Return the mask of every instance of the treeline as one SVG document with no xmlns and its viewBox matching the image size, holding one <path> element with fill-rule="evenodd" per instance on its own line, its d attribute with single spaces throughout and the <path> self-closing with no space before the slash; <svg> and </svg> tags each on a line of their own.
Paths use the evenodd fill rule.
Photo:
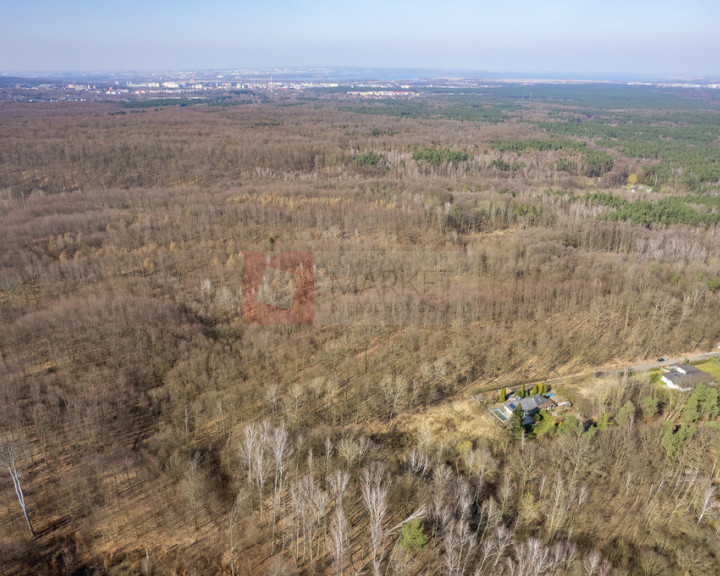
<svg viewBox="0 0 720 576">
<path fill-rule="evenodd" d="M 412 156 L 414 160 L 425 162 L 433 166 L 439 166 L 447 163 L 456 165 L 469 159 L 470 155 L 465 151 L 451 150 L 447 148 L 430 148 L 421 150 L 414 149 Z"/>
<path fill-rule="evenodd" d="M 440 95 L 430 100 L 411 100 L 407 101 L 392 99 L 381 99 L 373 103 L 360 106 L 354 105 L 348 106 L 349 110 L 363 114 L 386 116 L 393 116 L 402 118 L 451 120 L 463 122 L 479 122 L 497 124 L 507 120 L 514 111 L 519 110 L 514 104 L 506 102 L 494 102 L 475 96 L 449 95 Z"/>
<path fill-rule="evenodd" d="M 542 152 L 564 150 L 581 151 L 581 160 L 577 163 L 581 166 L 580 175 L 591 177 L 598 177 L 609 172 L 614 166 L 614 159 L 605 151 L 588 148 L 585 142 L 569 140 L 502 140 L 491 143 L 492 148 L 501 152 L 515 152 L 519 154 L 531 150 Z M 574 165 L 571 159 L 562 157 L 557 160 L 557 171 L 573 172 Z M 517 163 L 511 164 L 501 160 L 494 160 L 504 171 L 511 170 L 513 166 L 520 167 Z"/>
<path fill-rule="evenodd" d="M 587 196 L 594 205 L 607 206 L 616 209 L 603 217 L 609 220 L 628 220 L 634 223 L 650 227 L 657 224 L 668 225 L 683 224 L 693 226 L 711 226 L 720 223 L 720 213 L 716 211 L 701 213 L 690 204 L 703 205 L 709 207 L 717 206 L 718 196 L 695 195 L 689 196 L 664 198 L 655 202 L 644 199 L 640 199 L 630 202 L 625 199 L 606 193 L 592 193 Z"/>
<path fill-rule="evenodd" d="M 132 109 L 137 108 L 151 108 L 169 106 L 182 106 L 182 107 L 208 103 L 206 98 L 183 98 L 177 97 L 175 98 L 162 98 L 142 100 L 135 100 L 123 101 L 121 104 L 123 108 L 128 108 Z"/>
<path fill-rule="evenodd" d="M 700 184 L 717 183 L 720 179 L 720 148 L 718 144 L 720 128 L 717 124 L 717 113 L 713 117 L 714 121 L 708 125 L 706 116 L 701 116 L 703 123 L 689 126 L 666 125 L 673 118 L 667 116 L 663 119 L 648 119 L 639 113 L 624 123 L 616 124 L 611 117 L 606 121 L 596 120 L 573 123 L 565 121 L 547 122 L 538 125 L 553 134 L 586 138 L 605 148 L 616 149 L 629 158 L 636 158 L 644 161 L 642 175 L 644 183 L 654 185 L 665 183 L 693 190 Z"/>
<path fill-rule="evenodd" d="M 571 140 L 500 140 L 492 142 L 492 148 L 501 152 L 523 152 L 527 150 L 548 151 L 552 151 L 564 149 L 576 149 L 580 150 L 586 148 L 585 143 Z"/>
</svg>

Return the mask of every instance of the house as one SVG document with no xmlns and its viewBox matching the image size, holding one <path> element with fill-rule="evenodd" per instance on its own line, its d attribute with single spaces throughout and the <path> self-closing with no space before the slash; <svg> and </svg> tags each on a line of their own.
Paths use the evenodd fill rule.
<svg viewBox="0 0 720 576">
<path fill-rule="evenodd" d="M 690 364 L 682 364 L 677 366 L 672 366 L 669 371 L 662 375 L 661 379 L 668 388 L 684 391 L 689 391 L 701 384 L 711 384 L 715 382 L 714 377 L 710 374 L 701 370 Z"/>
<path fill-rule="evenodd" d="M 516 396 L 511 397 L 510 399 L 503 403 L 503 408 L 509 417 L 512 415 L 516 407 L 519 405 L 523 412 L 523 425 L 529 424 L 533 424 L 533 415 L 544 409 L 550 409 L 557 406 L 556 402 L 549 398 L 541 394 L 535 394 L 524 398 L 520 398 Z"/>
</svg>

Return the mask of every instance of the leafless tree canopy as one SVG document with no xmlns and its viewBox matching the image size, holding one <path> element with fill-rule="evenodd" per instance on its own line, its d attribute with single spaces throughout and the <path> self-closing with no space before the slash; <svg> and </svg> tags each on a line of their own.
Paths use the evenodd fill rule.
<svg viewBox="0 0 720 576">
<path fill-rule="evenodd" d="M 720 564 L 718 489 L 719 410 L 717 386 L 682 394 L 658 386 L 659 373 L 613 374 L 618 367 L 717 347 L 720 340 L 720 227 L 712 222 L 718 183 L 674 169 L 652 193 L 627 187 L 629 174 L 651 180 L 661 159 L 634 155 L 612 138 L 646 120 L 662 132 L 657 154 L 685 132 L 698 110 L 716 120 L 715 101 L 682 102 L 676 111 L 521 99 L 498 102 L 459 96 L 470 117 L 449 115 L 447 99 L 431 97 L 406 106 L 423 114 L 401 114 L 394 102 L 363 105 L 338 98 L 255 100 L 248 105 L 126 109 L 112 103 L 0 104 L 0 540 L 0 574 L 352 574 L 542 575 L 716 575 Z M 412 269 L 421 269 L 427 253 L 476 255 L 479 267 L 452 280 L 479 286 L 466 322 L 436 325 L 256 326 L 242 322 L 243 252 L 332 251 L 347 253 L 402 251 Z M 549 425 L 515 437 L 487 414 L 502 388 L 566 377 L 558 386 L 575 404 Z M 611 216 L 636 200 L 665 207 L 688 195 L 697 214 L 707 215 L 698 225 L 669 222 L 667 212 L 647 223 Z M 608 154 L 614 162 L 601 176 L 591 173 L 585 148 Z M 580 134 L 598 124 L 608 133 L 602 140 Z M 566 149 L 536 144 L 562 141 Z M 499 108 L 502 121 L 484 116 Z"/>
</svg>

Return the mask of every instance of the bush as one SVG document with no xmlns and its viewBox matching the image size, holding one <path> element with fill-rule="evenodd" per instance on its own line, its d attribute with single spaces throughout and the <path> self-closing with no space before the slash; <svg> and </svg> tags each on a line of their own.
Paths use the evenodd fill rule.
<svg viewBox="0 0 720 576">
<path fill-rule="evenodd" d="M 465 151 L 454 151 L 447 148 L 440 148 L 438 149 L 429 149 L 419 150 L 415 149 L 413 152 L 413 159 L 417 161 L 421 160 L 433 166 L 439 166 L 445 163 L 456 165 L 469 159 L 470 155 Z"/>
<path fill-rule="evenodd" d="M 573 163 L 570 159 L 564 158 L 560 158 L 557 162 L 556 168 L 558 172 L 567 172 L 569 173 L 573 171 L 574 167 Z"/>
<path fill-rule="evenodd" d="M 706 281 L 706 285 L 709 290 L 714 293 L 715 292 L 719 290 L 720 290 L 720 278 L 713 278 L 715 279 L 710 279 Z"/>
<path fill-rule="evenodd" d="M 514 163 L 509 163 L 501 159 L 496 159 L 491 162 L 490 165 L 491 168 L 496 168 L 503 172 L 517 171 L 524 166 L 520 163 L 512 162 Z"/>
<path fill-rule="evenodd" d="M 370 152 L 361 155 L 355 158 L 354 164 L 357 166 L 373 166 L 378 164 L 383 160 L 383 156 L 381 154 Z"/>
</svg>

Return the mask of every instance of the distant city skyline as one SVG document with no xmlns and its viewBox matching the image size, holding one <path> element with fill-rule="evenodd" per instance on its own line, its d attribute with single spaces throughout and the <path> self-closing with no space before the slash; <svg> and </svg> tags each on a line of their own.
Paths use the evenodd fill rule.
<svg viewBox="0 0 720 576">
<path fill-rule="evenodd" d="M 720 36 L 715 29 L 720 18 L 720 4 L 709 0 L 667 1 L 638 0 L 593 2 L 589 0 L 508 0 L 503 3 L 463 0 L 439 2 L 397 0 L 391 4 L 377 0 L 363 2 L 271 0 L 256 2 L 217 0 L 201 2 L 159 0 L 149 3 L 136 0 L 108 3 L 92 1 L 25 0 L 21 3 L 2 0 L 3 33 L 0 37 L 0 72 L 26 71 L 212 69 L 243 67 L 354 66 L 358 67 L 448 69 L 497 73 L 594 77 L 720 77 Z"/>
</svg>

